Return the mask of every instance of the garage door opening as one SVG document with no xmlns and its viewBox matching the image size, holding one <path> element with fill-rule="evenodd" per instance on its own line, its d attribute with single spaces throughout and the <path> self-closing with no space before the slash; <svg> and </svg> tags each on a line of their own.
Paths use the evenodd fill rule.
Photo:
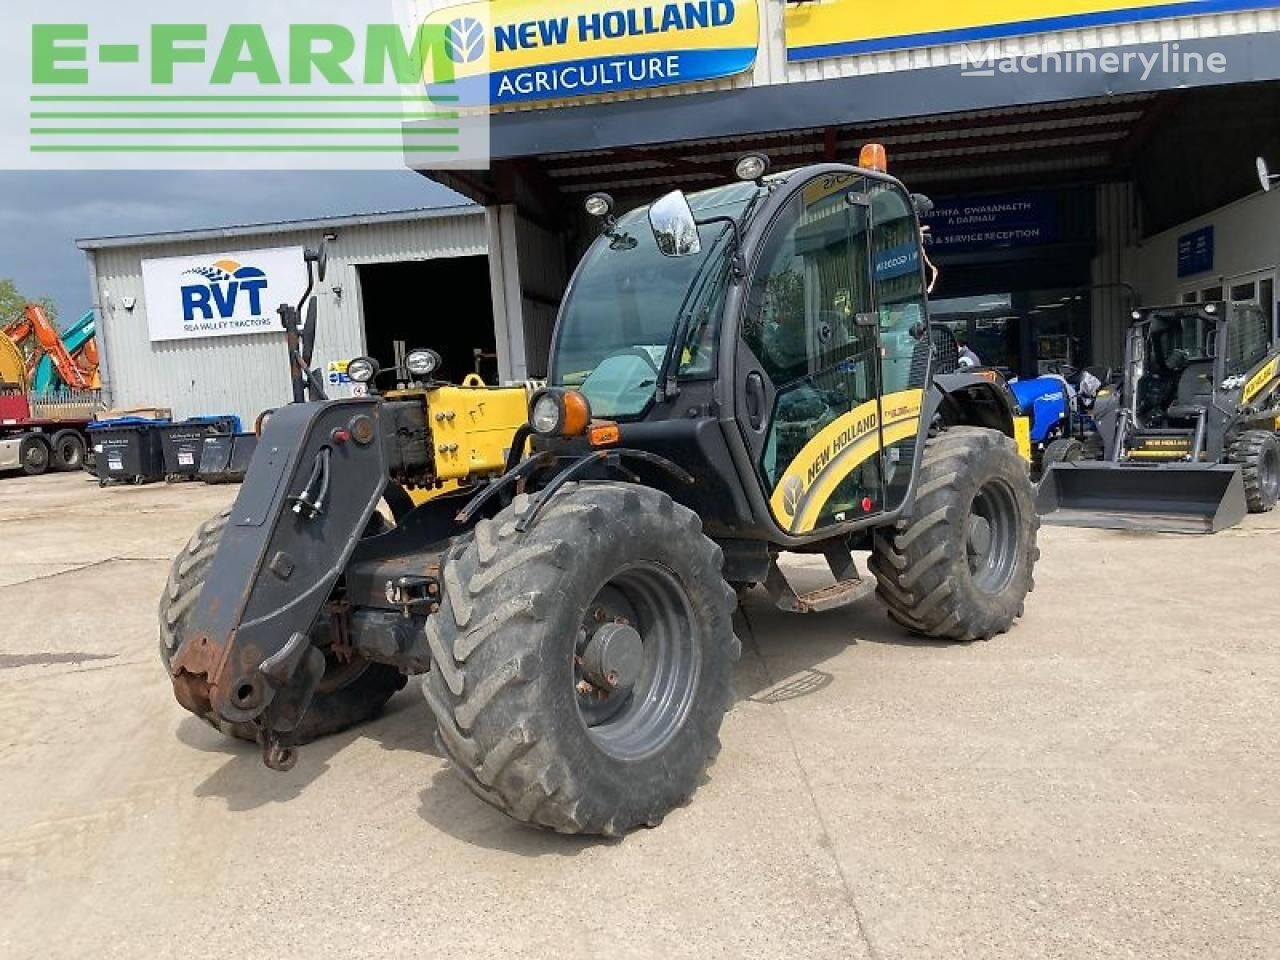
<svg viewBox="0 0 1280 960">
<path fill-rule="evenodd" d="M 400 360 L 408 350 L 425 347 L 436 350 L 445 361 L 436 378 L 456 383 L 469 373 L 479 372 L 487 383 L 497 383 L 496 346 L 488 258 L 484 255 L 358 266 L 363 305 L 366 352 L 386 367 Z"/>
</svg>

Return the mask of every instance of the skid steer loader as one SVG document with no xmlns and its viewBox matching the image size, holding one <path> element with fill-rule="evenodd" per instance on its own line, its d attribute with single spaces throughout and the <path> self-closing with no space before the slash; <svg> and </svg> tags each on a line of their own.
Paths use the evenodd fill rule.
<svg viewBox="0 0 1280 960">
<path fill-rule="evenodd" d="M 288 769 L 301 743 L 372 716 L 409 675 L 420 674 L 440 745 L 473 793 L 518 820 L 567 833 L 619 834 L 660 820 L 694 793 L 715 753 L 740 647 L 732 622 L 737 586 L 764 583 L 779 606 L 796 611 L 824 610 L 878 592 L 893 619 L 913 633 L 961 642 L 1001 635 L 1021 616 L 1038 555 L 1033 490 L 1015 442 L 1015 403 L 1001 380 L 961 372 L 935 373 L 917 199 L 883 170 L 882 149 L 868 151 L 861 166 L 823 164 L 767 176 L 764 157 L 744 157 L 736 181 L 686 197 L 679 190 L 617 218 L 606 194 L 587 198 L 603 229 L 572 277 L 553 332 L 549 384 L 529 398 L 527 421 L 505 438 L 505 471 L 478 462 L 466 488 L 381 519 L 402 485 L 428 485 L 470 461 L 456 431 L 484 428 L 496 391 L 425 387 L 421 393 L 291 405 L 272 415 L 234 508 L 203 526 L 176 561 L 161 608 L 162 650 L 181 704 L 228 733 L 260 741 L 267 766 Z M 832 585 L 807 596 L 795 593 L 776 562 L 785 551 L 821 554 L 833 571 Z M 870 549 L 872 578 L 860 574 L 851 551 Z"/>
<path fill-rule="evenodd" d="M 1280 496 L 1280 349 L 1272 316 L 1257 304 L 1217 302 L 1135 310 L 1128 337 L 1122 392 L 1100 395 L 1093 413 L 1103 442 L 1104 460 L 1055 463 L 1040 484 L 1037 503 L 1046 521 L 1051 524 L 1180 533 L 1215 533 L 1239 523 L 1247 514 L 1271 511 Z"/>
</svg>

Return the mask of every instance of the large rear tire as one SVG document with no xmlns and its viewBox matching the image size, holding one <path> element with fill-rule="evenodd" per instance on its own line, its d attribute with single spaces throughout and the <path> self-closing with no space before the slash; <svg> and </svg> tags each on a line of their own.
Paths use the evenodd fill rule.
<svg viewBox="0 0 1280 960">
<path fill-rule="evenodd" d="M 1230 449 L 1230 461 L 1240 465 L 1245 488 L 1248 510 L 1252 513 L 1264 513 L 1273 510 L 1280 499 L 1280 445 L 1275 434 L 1268 431 L 1253 430 L 1242 433 Z"/>
<path fill-rule="evenodd" d="M 438 740 L 466 784 L 482 799 L 515 819 L 570 834 L 620 835 L 638 825 L 655 825 L 697 790 L 707 765 L 719 752 L 718 728 L 732 701 L 731 672 L 742 648 L 731 627 L 735 593 L 722 579 L 722 551 L 704 536 L 697 516 L 655 489 L 631 484 L 596 483 L 565 486 L 525 533 L 515 525 L 537 501 L 525 495 L 453 548 L 442 567 L 443 605 L 426 626 L 434 663 L 424 682 L 424 693 L 438 723 Z"/>
<path fill-rule="evenodd" d="M 295 742 L 301 744 L 347 729 L 378 714 L 389 698 L 406 684 L 406 677 L 396 668 L 355 658 L 344 662 L 326 653 L 327 667 L 321 686 L 296 731 Z M 167 584 L 159 605 L 160 656 L 167 672 L 172 657 L 184 640 L 188 619 L 202 590 L 230 515 L 229 507 L 202 524 L 173 562 Z M 228 736 L 252 741 L 257 739 L 257 730 L 252 724 L 227 722 L 213 713 L 201 714 L 202 719 Z"/>
<path fill-rule="evenodd" d="M 1036 543 L 1039 524 L 1030 479 L 1013 441 L 997 431 L 973 427 L 953 427 L 927 441 L 912 516 L 888 530 L 876 531 L 870 568 L 878 580 L 878 593 L 895 621 L 921 635 L 963 642 L 984 639 L 1006 632 L 1023 612 L 1026 595 L 1033 589 L 1033 568 L 1040 555 Z"/>
<path fill-rule="evenodd" d="M 73 430 L 63 430 L 53 435 L 51 443 L 53 465 L 56 470 L 64 472 L 79 470 L 83 467 L 85 458 L 85 444 L 80 434 Z"/>
</svg>

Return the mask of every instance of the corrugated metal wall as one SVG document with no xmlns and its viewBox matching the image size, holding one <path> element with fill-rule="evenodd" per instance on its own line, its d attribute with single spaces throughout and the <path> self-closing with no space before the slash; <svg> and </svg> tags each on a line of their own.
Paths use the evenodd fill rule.
<svg viewBox="0 0 1280 960">
<path fill-rule="evenodd" d="M 551 338 L 557 313 L 568 279 L 564 239 L 521 217 L 517 222 L 516 234 L 519 261 L 527 373 L 529 377 L 542 378 L 546 376 Z"/>
<path fill-rule="evenodd" d="M 288 401 L 290 393 L 284 332 L 277 333 L 152 343 L 149 336 L 141 268 L 142 259 L 203 254 L 217 255 L 273 247 L 317 245 L 326 232 L 336 233 L 327 280 L 319 289 L 319 321 L 315 361 L 321 371 L 329 361 L 345 360 L 364 352 L 362 300 L 357 269 L 359 265 L 487 254 L 484 210 L 477 208 L 459 214 L 362 225 L 313 226 L 305 230 L 267 228 L 254 236 L 169 243 L 155 242 L 90 251 L 96 265 L 100 339 L 110 403 L 117 408 L 150 405 L 172 407 L 176 417 L 234 412 L 248 423 L 263 409 Z M 440 298 L 441 291 L 423 291 L 424 298 Z M 131 312 L 123 305 L 130 297 L 137 303 Z M 465 296 L 467 292 L 450 290 L 446 296 Z"/>
</svg>

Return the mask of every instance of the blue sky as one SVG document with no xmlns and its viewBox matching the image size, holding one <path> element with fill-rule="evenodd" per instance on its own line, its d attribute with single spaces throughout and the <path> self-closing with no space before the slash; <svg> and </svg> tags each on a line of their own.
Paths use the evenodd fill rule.
<svg viewBox="0 0 1280 960">
<path fill-rule="evenodd" d="M 52 297 L 63 323 L 82 315 L 91 305 L 84 254 L 75 246 L 76 238 L 143 233 L 412 208 L 464 202 L 462 197 L 408 170 L 383 172 L 166 172 L 162 173 L 0 172 L 0 277 L 10 277 L 27 297 Z"/>
</svg>

